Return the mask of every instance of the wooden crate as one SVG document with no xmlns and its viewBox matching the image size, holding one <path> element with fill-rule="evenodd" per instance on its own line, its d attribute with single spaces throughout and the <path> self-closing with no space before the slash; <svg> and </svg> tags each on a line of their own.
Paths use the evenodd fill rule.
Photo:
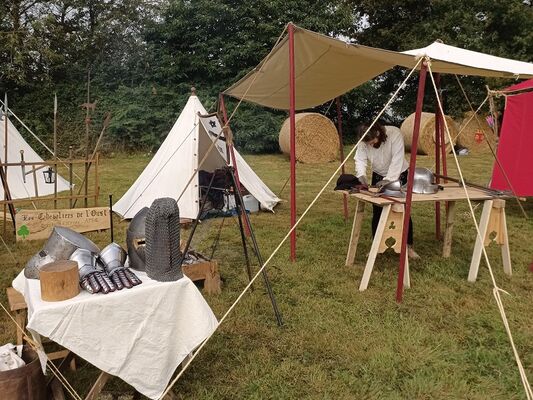
<svg viewBox="0 0 533 400">
<path fill-rule="evenodd" d="M 204 280 L 204 289 L 207 294 L 221 294 L 221 280 L 217 261 L 213 260 L 187 265 L 182 265 L 183 273 L 193 281 Z"/>
</svg>

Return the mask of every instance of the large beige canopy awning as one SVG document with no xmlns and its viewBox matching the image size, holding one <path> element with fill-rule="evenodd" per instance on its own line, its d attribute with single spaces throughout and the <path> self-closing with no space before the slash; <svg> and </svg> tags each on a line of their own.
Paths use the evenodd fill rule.
<svg viewBox="0 0 533 400">
<path fill-rule="evenodd" d="M 451 73 L 463 75 L 528 78 L 533 76 L 533 64 L 473 52 L 436 42 L 426 48 L 413 50 L 403 53 L 352 44 L 295 26 L 294 31 L 296 102 L 296 109 L 301 110 L 319 105 L 339 96 L 396 66 L 411 68 L 415 66 L 420 56 L 427 56 L 431 58 L 433 72 Z M 239 81 L 223 92 L 233 97 L 277 109 L 289 109 L 289 40 L 286 34 L 263 61 Z"/>
</svg>

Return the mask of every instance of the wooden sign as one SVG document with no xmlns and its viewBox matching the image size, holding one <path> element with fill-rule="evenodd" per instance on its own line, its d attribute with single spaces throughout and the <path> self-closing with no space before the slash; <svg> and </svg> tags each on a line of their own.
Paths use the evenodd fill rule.
<svg viewBox="0 0 533 400">
<path fill-rule="evenodd" d="M 16 241 L 47 239 L 52 231 L 54 226 L 64 226 L 81 233 L 98 230 L 109 229 L 110 227 L 109 207 L 96 207 L 94 208 L 83 208 L 67 209 L 45 210 L 21 210 L 16 215 L 16 229 L 17 233 L 16 237 Z"/>
</svg>

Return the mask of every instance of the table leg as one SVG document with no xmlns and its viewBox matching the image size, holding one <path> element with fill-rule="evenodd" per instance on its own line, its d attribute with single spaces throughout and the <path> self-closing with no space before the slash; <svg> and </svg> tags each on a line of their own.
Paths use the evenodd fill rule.
<svg viewBox="0 0 533 400">
<path fill-rule="evenodd" d="M 363 220 L 365 203 L 362 201 L 357 201 L 353 224 L 347 256 L 345 264 L 347 266 L 353 266 L 355 258 L 356 252 Z"/>
<path fill-rule="evenodd" d="M 503 209 L 501 219 L 501 228 L 503 237 L 502 238 L 503 243 L 501 245 L 501 249 L 502 259 L 504 271 L 507 275 L 511 275 L 512 271 L 510 253 L 508 235 L 507 229 L 505 209 Z"/>
<path fill-rule="evenodd" d="M 472 258 L 468 277 L 468 281 L 472 282 L 476 281 L 483 248 L 492 209 L 493 201 L 491 200 L 486 200 L 484 203 L 483 209 L 479 225 L 480 236 L 476 234 L 476 240 Z"/>
<path fill-rule="evenodd" d="M 367 288 L 370 277 L 379 248 L 383 234 L 385 230 L 386 225 L 391 208 L 391 205 L 387 205 L 383 207 L 383 209 L 380 218 L 372 244 L 363 275 L 360 285 L 359 290 L 362 291 L 366 290 Z"/>
<path fill-rule="evenodd" d="M 404 284 L 404 288 L 410 288 L 410 281 L 409 262 L 409 257 L 406 257 L 405 262 L 404 278 L 403 280 Z"/>
<path fill-rule="evenodd" d="M 85 398 L 85 400 L 96 400 L 107 382 L 112 376 L 106 372 L 102 371 L 91 388 L 89 392 Z"/>
<path fill-rule="evenodd" d="M 446 258 L 450 257 L 451 253 L 452 239 L 455 211 L 455 207 L 456 201 L 448 201 L 448 209 L 446 215 L 446 224 L 444 236 L 443 251 L 443 257 Z"/>
</svg>

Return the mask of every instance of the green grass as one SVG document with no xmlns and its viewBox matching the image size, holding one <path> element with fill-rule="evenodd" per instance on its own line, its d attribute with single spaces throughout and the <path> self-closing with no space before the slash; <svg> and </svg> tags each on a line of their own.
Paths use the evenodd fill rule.
<svg viewBox="0 0 533 400">
<path fill-rule="evenodd" d="M 441 244 L 435 240 L 432 205 L 417 204 L 413 212 L 416 248 L 423 259 L 411 262 L 412 289 L 406 290 L 402 304 L 395 303 L 395 289 L 399 256 L 389 253 L 378 256 L 367 292 L 358 292 L 365 257 L 370 247 L 370 212 L 366 214 L 355 268 L 345 268 L 344 263 L 352 223 L 343 220 L 341 196 L 328 189 L 298 228 L 298 262 L 288 262 L 288 246 L 284 246 L 267 269 L 285 322 L 284 328 L 278 328 L 262 282 L 258 281 L 253 292 L 248 293 L 173 389 L 179 398 L 210 399 L 287 399 L 302 398 L 337 399 L 522 399 L 524 395 L 513 355 L 492 295 L 492 286 L 483 260 L 477 283 L 466 282 L 475 236 L 475 230 L 465 202 L 458 203 L 451 258 L 440 257 Z M 511 294 L 503 296 L 515 342 L 529 377 L 533 380 L 533 274 L 527 269 L 533 258 L 531 243 L 533 223 L 523 218 L 515 202 L 507 201 L 507 214 L 513 273 L 512 278 L 504 275 L 498 247 L 490 246 L 488 252 L 499 285 Z M 224 281 L 223 294 L 206 297 L 218 317 L 224 313 L 247 283 L 239 234 L 235 221 L 226 221 L 215 257 L 219 260 Z M 119 157 L 102 160 L 101 179 L 102 204 L 106 204 L 108 192 L 118 200 L 148 161 L 148 157 Z M 277 206 L 275 214 L 263 213 L 252 215 L 252 222 L 265 259 L 289 229 L 289 202 Z M 298 165 L 298 209 L 302 212 L 337 166 L 331 163 L 319 165 Z M 279 192 L 289 174 L 289 162 L 282 155 L 246 156 L 248 161 L 273 191 Z M 38 250 L 42 242 L 9 245 L 17 258 L 16 265 L 2 248 L 0 253 L 2 289 L 7 287 L 30 256 Z M 486 184 L 491 174 L 490 156 L 472 155 L 460 158 L 466 180 Z M 210 220 L 203 223 L 195 236 L 194 247 L 208 254 L 221 220 Z M 97 370 L 81 361 L 81 373 L 69 375 L 69 379 L 80 393 L 85 393 Z M 13 341 L 16 335 L 13 325 L 4 314 L 0 320 L 0 342 Z M 124 243 L 127 224 L 115 218 L 115 240 Z M 105 388 L 118 392 L 132 390 L 116 378 Z M 90 233 L 90 237 L 99 245 L 106 245 L 109 233 Z M 532 201 L 524 203 L 527 213 L 533 216 Z M 419 164 L 429 166 L 432 160 L 420 156 Z M 457 176 L 449 158 L 449 176 Z M 1 290 L 0 299 L 6 304 L 5 291 Z M 281 197 L 289 199 L 288 186 Z M 353 200 L 350 204 L 350 218 L 354 208 Z M 354 171 L 351 160 L 347 170 Z M 479 219 L 481 206 L 475 211 Z"/>
</svg>

